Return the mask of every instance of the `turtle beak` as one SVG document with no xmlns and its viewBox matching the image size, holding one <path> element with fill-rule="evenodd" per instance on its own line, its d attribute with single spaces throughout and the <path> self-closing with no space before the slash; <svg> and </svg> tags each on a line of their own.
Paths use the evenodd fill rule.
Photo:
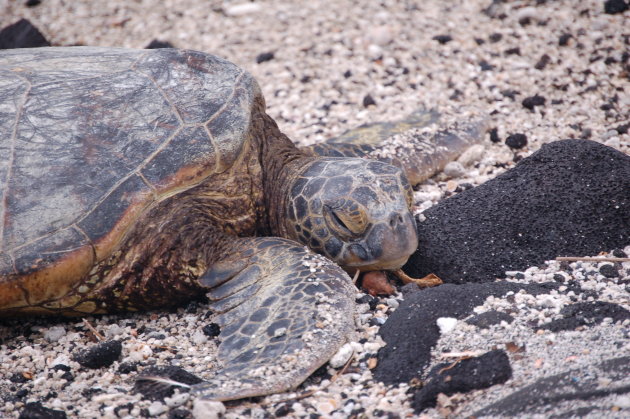
<svg viewBox="0 0 630 419">
<path fill-rule="evenodd" d="M 417 248 L 418 240 L 415 221 L 410 211 L 404 213 L 396 212 L 391 213 L 387 222 L 374 225 L 368 232 L 365 239 L 360 243 L 354 243 L 347 246 L 345 250 L 344 261 L 344 267 L 351 271 L 358 269 L 362 271 L 385 270 L 394 270 L 402 267 Z"/>
</svg>

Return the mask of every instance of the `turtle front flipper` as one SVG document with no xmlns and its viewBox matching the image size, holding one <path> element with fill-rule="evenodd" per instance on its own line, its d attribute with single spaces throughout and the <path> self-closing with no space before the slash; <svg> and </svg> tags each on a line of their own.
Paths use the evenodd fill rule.
<svg viewBox="0 0 630 419">
<path fill-rule="evenodd" d="M 471 146 L 481 142 L 487 127 L 487 122 L 485 118 L 471 111 L 462 111 L 454 115 L 443 114 L 434 110 L 426 110 L 422 107 L 401 120 L 393 122 L 380 122 L 363 125 L 325 142 L 302 148 L 307 154 L 317 156 L 340 157 L 365 157 L 382 161 L 402 168 L 412 185 L 416 185 L 442 170 L 447 163 L 455 159 Z"/>
<path fill-rule="evenodd" d="M 239 239 L 229 257 L 210 268 L 199 280 L 210 289 L 211 308 L 217 315 L 214 320 L 221 328 L 218 357 L 222 367 L 211 380 L 193 386 L 193 391 L 204 399 L 231 400 L 280 392 L 295 388 L 334 354 L 354 332 L 354 290 L 350 279 L 345 272 L 329 260 L 290 240 L 270 237 Z"/>
</svg>

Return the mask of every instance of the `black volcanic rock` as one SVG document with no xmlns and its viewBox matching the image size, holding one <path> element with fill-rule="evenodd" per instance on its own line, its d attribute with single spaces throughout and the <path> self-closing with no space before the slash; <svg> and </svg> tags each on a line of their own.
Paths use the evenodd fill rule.
<svg viewBox="0 0 630 419">
<path fill-rule="evenodd" d="M 171 42 L 167 41 L 162 41 L 157 39 L 153 39 L 145 48 L 146 49 L 155 49 L 170 48 L 174 48 L 174 46 Z"/>
<path fill-rule="evenodd" d="M 0 30 L 0 49 L 26 48 L 50 46 L 50 44 L 41 33 L 31 22 L 26 19 L 20 19 L 20 20 Z"/>
<path fill-rule="evenodd" d="M 578 256 L 593 255 L 616 248 L 622 248 L 630 243 L 630 157 L 612 148 L 587 140 L 563 140 L 544 145 L 540 150 L 519 162 L 514 168 L 478 187 L 460 193 L 423 212 L 426 220 L 418 224 L 419 246 L 403 269 L 411 276 L 421 277 L 434 272 L 445 282 L 455 283 L 492 281 L 509 270 L 522 270 L 558 256 Z"/>
<path fill-rule="evenodd" d="M 63 419 L 67 418 L 66 412 L 59 410 L 54 410 L 43 406 L 38 400 L 37 402 L 33 402 L 27 403 L 22 411 L 20 412 L 19 419 Z"/>
<path fill-rule="evenodd" d="M 110 340 L 99 343 L 85 350 L 79 352 L 73 357 L 77 362 L 84 367 L 92 369 L 96 369 L 109 366 L 120 357 L 122 349 L 122 342 L 115 340 Z"/>
</svg>

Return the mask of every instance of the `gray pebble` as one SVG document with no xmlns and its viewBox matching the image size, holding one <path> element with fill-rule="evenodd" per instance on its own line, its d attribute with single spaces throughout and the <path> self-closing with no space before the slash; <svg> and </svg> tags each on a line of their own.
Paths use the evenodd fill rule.
<svg viewBox="0 0 630 419">
<path fill-rule="evenodd" d="M 393 32 L 391 28 L 385 24 L 381 26 L 377 26 L 370 29 L 368 36 L 373 43 L 380 46 L 384 46 L 392 42 L 393 36 Z"/>
<path fill-rule="evenodd" d="M 217 419 L 221 417 L 226 411 L 226 409 L 222 402 L 199 399 L 195 399 L 192 412 L 194 419 Z"/>
<path fill-rule="evenodd" d="M 481 160 L 483 156 L 487 151 L 485 146 L 480 144 L 472 146 L 465 150 L 457 160 L 461 165 L 465 166 L 470 166 L 477 162 Z"/>
<path fill-rule="evenodd" d="M 60 326 L 53 326 L 45 331 L 44 333 L 44 337 L 47 341 L 52 342 L 56 342 L 67 333 L 64 327 Z"/>
<path fill-rule="evenodd" d="M 168 407 L 162 403 L 158 401 L 154 401 L 148 408 L 148 412 L 150 416 L 157 416 L 161 414 L 166 412 L 168 409 Z"/>
<path fill-rule="evenodd" d="M 394 298 L 390 298 L 386 300 L 387 305 L 391 308 L 394 309 L 398 308 L 400 303 L 399 302 L 399 301 Z"/>
<path fill-rule="evenodd" d="M 443 171 L 445 175 L 451 178 L 457 178 L 463 176 L 466 172 L 465 168 L 460 163 L 456 161 L 452 161 L 447 164 L 443 170 Z"/>
</svg>

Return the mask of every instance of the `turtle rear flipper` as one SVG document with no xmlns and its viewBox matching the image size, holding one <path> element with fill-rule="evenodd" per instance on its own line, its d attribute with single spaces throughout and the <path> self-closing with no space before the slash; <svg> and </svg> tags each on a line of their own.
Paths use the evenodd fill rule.
<svg viewBox="0 0 630 419">
<path fill-rule="evenodd" d="M 213 301 L 211 308 L 220 314 L 214 319 L 221 327 L 218 357 L 222 367 L 211 380 L 193 386 L 193 391 L 203 399 L 230 400 L 269 394 L 295 388 L 324 363 L 347 341 L 354 331 L 354 290 L 348 275 L 331 261 L 289 240 L 270 237 L 261 238 L 239 239 L 236 250 L 225 260 L 216 265 L 200 278 L 201 284 L 214 286 L 207 295 Z M 234 267 L 231 277 L 228 271 L 233 261 Z"/>
<path fill-rule="evenodd" d="M 456 115 L 446 115 L 433 110 L 421 108 L 399 121 L 374 123 L 363 125 L 325 142 L 302 148 L 306 153 L 316 156 L 341 157 L 365 157 L 382 161 L 402 168 L 411 184 L 415 185 L 427 179 L 443 169 L 448 162 L 455 159 L 471 146 L 482 141 L 487 125 L 486 119 L 471 112 L 462 111 Z"/>
</svg>

